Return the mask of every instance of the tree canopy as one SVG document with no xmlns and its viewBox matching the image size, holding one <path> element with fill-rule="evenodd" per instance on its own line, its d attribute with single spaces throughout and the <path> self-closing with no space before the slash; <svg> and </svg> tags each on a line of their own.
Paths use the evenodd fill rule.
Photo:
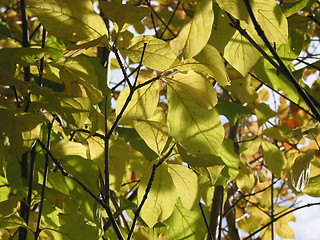
<svg viewBox="0 0 320 240">
<path fill-rule="evenodd" d="M 319 50 L 320 2 L 315 0 L 123 0 L 2 0 L 0 6 L 0 237 L 5 240 L 114 239 L 158 239 L 221 240 L 296 238 L 288 223 L 295 220 L 294 212 L 302 208 L 320 204 L 311 202 L 297 208 L 296 199 L 304 194 L 320 198 L 320 138 L 319 131 L 320 109 Z"/>
</svg>

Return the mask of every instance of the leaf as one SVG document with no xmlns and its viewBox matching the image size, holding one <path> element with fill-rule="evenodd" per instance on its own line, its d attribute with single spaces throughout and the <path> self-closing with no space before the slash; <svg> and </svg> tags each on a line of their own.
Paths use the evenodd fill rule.
<svg viewBox="0 0 320 240">
<path fill-rule="evenodd" d="M 127 143 L 124 141 L 118 138 L 117 140 L 110 141 L 109 146 L 109 155 L 110 181 L 110 185 L 111 189 L 120 190 L 121 184 L 127 170 L 127 166 L 129 159 L 128 153 L 129 149 Z"/>
<path fill-rule="evenodd" d="M 261 104 L 257 104 L 254 110 L 258 119 L 258 125 L 260 126 L 270 119 L 271 118 L 276 116 L 277 115 L 270 107 L 270 106 L 264 103 L 259 103 Z"/>
<path fill-rule="evenodd" d="M 82 144 L 78 142 L 71 141 L 65 140 L 61 140 L 57 142 L 53 144 L 52 143 L 50 150 L 53 155 L 58 159 L 60 159 L 66 156 L 75 155 L 85 158 L 87 157 L 87 148 Z"/>
<path fill-rule="evenodd" d="M 15 73 L 16 68 L 16 64 L 18 64 L 22 67 L 28 66 L 34 63 L 42 57 L 43 57 L 46 51 L 45 49 L 27 48 L 4 48 L 0 49 L 0 69 L 12 75 Z"/>
<path fill-rule="evenodd" d="M 152 182 L 152 186 L 147 199 L 141 210 L 140 216 L 146 223 L 150 227 L 152 227 L 158 222 L 166 220 L 172 213 L 175 205 L 178 198 L 178 194 L 175 187 L 170 174 L 168 171 L 168 167 L 167 164 L 162 164 L 156 169 L 156 173 Z M 140 185 L 138 189 L 138 202 L 141 203 L 147 187 L 151 173 L 152 165 L 150 164 L 149 168 L 141 180 Z"/>
<path fill-rule="evenodd" d="M 267 141 L 263 140 L 265 141 L 262 141 L 262 146 L 264 154 L 264 158 L 266 165 L 272 173 L 274 173 L 276 176 L 281 177 L 282 173 L 282 171 L 285 167 L 286 165 L 286 160 L 284 155 L 282 151 L 277 147 L 271 143 Z"/>
<path fill-rule="evenodd" d="M 228 12 L 234 17 L 237 19 L 249 22 L 250 17 L 246 8 L 245 2 L 242 0 L 216 0 L 220 8 Z M 251 5 L 253 1 L 251 0 Z"/>
<path fill-rule="evenodd" d="M 207 44 L 201 51 L 201 52 L 192 59 L 188 59 L 182 63 L 173 68 L 177 69 L 181 71 L 185 71 L 192 70 L 200 74 L 207 74 L 214 78 L 221 86 L 229 85 L 230 83 L 229 78 L 226 72 L 225 66 L 222 58 L 219 52 L 211 45 Z"/>
<path fill-rule="evenodd" d="M 173 182 L 177 192 L 184 207 L 188 210 L 193 210 L 198 206 L 200 198 L 200 190 L 197 176 L 193 171 L 193 170 L 184 166 L 176 164 L 168 164 L 168 170 Z"/>
<path fill-rule="evenodd" d="M 266 1 L 262 0 L 257 0 L 259 1 L 254 1 L 253 7 L 257 13 L 256 17 L 258 22 L 265 34 L 269 41 L 281 44 L 282 43 L 287 43 L 288 37 L 288 25 L 287 20 L 281 9 L 278 4 L 275 0 Z"/>
<path fill-rule="evenodd" d="M 223 115 L 227 117 L 230 122 L 230 124 L 234 126 L 236 123 L 236 122 L 240 117 L 248 115 L 251 113 L 251 109 L 242 105 L 238 103 L 230 102 L 222 98 L 219 98 L 218 104 L 215 107 L 215 108 L 219 115 Z"/>
<path fill-rule="evenodd" d="M 282 9 L 285 16 L 288 17 L 301 10 L 308 4 L 309 0 L 297 0 L 299 1 L 292 2 L 286 3 L 288 4 L 281 5 L 281 9 Z"/>
<path fill-rule="evenodd" d="M 238 174 L 239 173 L 239 169 L 240 159 L 239 155 L 235 153 L 234 148 L 234 144 L 232 140 L 230 139 L 224 139 L 219 152 L 218 154 L 221 158 L 224 163 L 228 168 L 223 169 L 223 171 L 228 171 L 229 179 L 230 180 L 234 179 Z"/>
<path fill-rule="evenodd" d="M 98 180 L 99 176 L 99 170 L 97 165 L 92 161 L 76 155 L 67 155 L 69 156 L 64 156 L 60 161 L 62 165 L 67 172 L 72 175 L 86 185 L 94 194 L 98 195 L 100 191 L 99 188 Z M 79 188 L 82 188 L 79 186 L 78 184 Z"/>
<path fill-rule="evenodd" d="M 8 153 L 14 156 L 25 152 L 31 148 L 35 143 L 36 139 L 40 137 L 41 131 L 41 126 L 43 122 L 43 116 L 38 113 L 19 113 L 15 114 L 11 111 L 7 109 L 0 108 L 0 116 L 2 116 L 0 119 L 0 132 L 4 147 Z"/>
<path fill-rule="evenodd" d="M 28 227 L 26 223 L 22 217 L 18 216 L 18 213 L 14 213 L 10 215 L 5 217 L 0 217 L 0 229 L 3 228 L 8 229 L 12 229 L 20 227 L 23 227 L 28 229 Z"/>
<path fill-rule="evenodd" d="M 227 89 L 231 89 L 230 90 L 233 96 L 240 100 L 241 102 L 245 102 L 249 103 L 255 101 L 258 97 L 258 95 L 254 88 L 251 85 L 251 77 L 248 75 L 246 75 L 246 77 L 238 79 L 234 79 L 231 83 L 231 86 L 228 86 Z"/>
<path fill-rule="evenodd" d="M 159 95 L 159 91 L 156 83 L 152 83 L 147 85 L 143 87 L 138 89 L 134 92 L 131 100 L 124 111 L 120 120 L 119 124 L 133 124 L 133 119 L 145 120 L 149 119 L 153 114 L 157 106 L 158 102 Z M 131 93 L 128 85 L 120 94 L 117 102 L 116 109 L 116 115 L 120 114 L 122 108 L 123 108 L 128 97 Z"/>
<path fill-rule="evenodd" d="M 147 67 L 159 71 L 164 71 L 170 68 L 170 67 L 176 59 L 176 55 L 173 52 L 168 43 L 160 39 L 150 36 L 139 36 L 132 39 L 127 47 L 120 49 L 123 54 L 127 56 L 133 61 L 137 63 L 141 61 L 142 54 L 144 47 L 144 43 L 146 46 L 143 59 L 142 64 Z"/>
<path fill-rule="evenodd" d="M 199 53 L 203 49 L 207 43 L 210 37 L 213 23 L 214 16 L 212 8 L 212 0 L 203 0 L 198 3 L 193 19 L 183 27 L 178 36 L 178 37 L 171 41 L 170 45 L 173 50 L 177 55 L 177 56 L 182 55 L 183 58 L 186 59 L 193 57 Z"/>
<path fill-rule="evenodd" d="M 320 197 L 320 190 L 319 185 L 320 179 L 320 175 L 317 175 L 317 176 L 310 178 L 308 185 L 304 188 L 303 193 L 304 193 L 310 196 L 315 197 Z"/>
<path fill-rule="evenodd" d="M 237 31 L 236 31 L 230 40 L 225 46 L 223 56 L 229 64 L 239 72 L 242 76 L 246 76 L 249 70 L 256 64 L 259 59 L 261 55 L 260 54 L 252 44 L 243 36 Z"/>
<path fill-rule="evenodd" d="M 106 26 L 103 20 L 93 9 L 92 2 L 85 0 L 74 1 L 72 0 L 36 0 L 29 8 L 37 14 L 41 23 L 48 32 L 60 38 L 75 42 L 82 40 L 92 40 L 108 34 L 107 31 Z"/>
<path fill-rule="evenodd" d="M 222 142 L 224 137 L 224 130 L 222 126 L 218 115 L 214 109 L 209 109 L 199 108 L 187 94 L 173 84 L 168 84 L 168 101 L 169 105 L 168 116 L 168 123 L 171 135 L 177 140 L 190 152 L 196 154 L 218 154 Z"/>
<path fill-rule="evenodd" d="M 150 14 L 150 10 L 148 8 L 140 7 L 133 6 L 125 4 L 121 4 L 116 2 L 101 2 L 100 5 L 101 9 L 106 16 L 108 16 L 108 20 L 109 19 L 115 23 L 114 27 L 116 32 L 121 32 L 126 30 L 129 26 L 139 22 L 145 17 L 149 15 Z"/>
<path fill-rule="evenodd" d="M 304 189 L 307 185 L 309 181 L 310 175 L 310 168 L 311 162 L 314 157 L 315 151 L 311 150 L 297 157 L 294 162 L 292 169 L 292 173 L 291 178 L 292 184 L 297 191 L 299 192 L 304 190 Z"/>
<path fill-rule="evenodd" d="M 171 239 L 182 240 L 182 239 L 189 240 L 194 240 L 203 239 L 207 231 L 204 220 L 199 208 L 193 211 L 188 210 L 183 207 L 180 201 L 177 201 L 177 204 L 176 204 L 172 214 L 165 222 L 169 227 L 164 233 L 167 239 Z M 204 208 L 205 214 L 207 217 L 209 214 L 207 208 Z"/>
<path fill-rule="evenodd" d="M 183 73 L 178 73 L 174 74 L 172 78 L 169 80 L 171 81 L 183 91 L 191 97 L 194 101 L 196 103 L 200 106 L 208 109 L 212 109 L 216 104 L 218 100 L 216 92 L 213 87 L 209 80 L 197 73 L 192 71 L 190 71 L 185 74 Z"/>
<path fill-rule="evenodd" d="M 156 153 L 160 156 L 167 142 L 168 138 L 168 127 L 164 124 L 159 122 L 153 121 L 139 120 L 141 121 L 136 121 L 134 122 L 134 126 L 138 133 L 148 146 Z"/>
</svg>

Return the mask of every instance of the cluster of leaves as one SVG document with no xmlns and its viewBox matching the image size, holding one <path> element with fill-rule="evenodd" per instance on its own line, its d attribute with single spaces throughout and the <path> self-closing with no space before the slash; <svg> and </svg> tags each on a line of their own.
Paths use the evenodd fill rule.
<svg viewBox="0 0 320 240">
<path fill-rule="evenodd" d="M 102 1 L 78 0 L 7 0 L 0 2 L 0 207 L 0 239 L 11 239 L 240 239 L 240 229 L 247 234 L 245 239 L 275 239 L 275 233 L 283 238 L 294 238 L 294 233 L 287 223 L 294 219 L 296 196 L 303 194 L 320 197 L 319 112 L 319 79 L 308 85 L 303 82 L 320 67 L 317 57 L 312 51 L 312 44 L 319 39 L 319 2 L 314 0 L 250 0 L 157 0 Z M 294 67 L 296 63 L 303 63 L 297 71 Z"/>
</svg>

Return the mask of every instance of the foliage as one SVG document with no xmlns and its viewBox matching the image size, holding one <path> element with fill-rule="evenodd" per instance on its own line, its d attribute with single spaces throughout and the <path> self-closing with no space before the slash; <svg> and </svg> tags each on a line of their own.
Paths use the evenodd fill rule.
<svg viewBox="0 0 320 240">
<path fill-rule="evenodd" d="M 319 2 L 314 0 L 185 0 L 129 1 L 51 0 L 7 0 L 0 2 L 0 233 L 0 239 L 231 239 L 257 239 L 294 238 L 294 232 L 287 223 L 295 220 L 293 212 L 304 207 L 295 207 L 295 197 L 305 194 L 320 197 L 319 121 L 320 117 L 319 79 L 313 81 L 320 66 L 314 45 L 319 39 Z"/>
</svg>

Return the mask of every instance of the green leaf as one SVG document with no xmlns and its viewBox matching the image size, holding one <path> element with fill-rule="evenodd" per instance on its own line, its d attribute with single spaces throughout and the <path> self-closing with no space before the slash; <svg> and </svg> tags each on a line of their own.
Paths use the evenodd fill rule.
<svg viewBox="0 0 320 240">
<path fill-rule="evenodd" d="M 320 179 L 320 175 L 317 175 L 317 176 L 310 178 L 308 185 L 304 188 L 303 193 L 304 193 L 310 196 L 315 197 L 320 197 L 320 190 L 319 185 Z"/>
<path fill-rule="evenodd" d="M 28 227 L 26 223 L 22 217 L 18 216 L 18 213 L 15 213 L 5 217 L 0 217 L 0 229 L 3 228 L 8 229 L 12 229 L 20 227 L 28 228 Z"/>
<path fill-rule="evenodd" d="M 159 92 L 157 85 L 154 81 L 153 83 L 147 85 L 143 87 L 138 89 L 134 92 L 131 100 L 124 111 L 120 120 L 119 124 L 133 124 L 133 119 L 145 120 L 149 119 L 153 114 L 158 104 Z M 120 94 L 117 102 L 116 109 L 116 115 L 120 115 L 119 114 L 124 106 L 127 99 L 130 94 L 130 89 L 128 85 Z"/>
<path fill-rule="evenodd" d="M 298 0 L 294 2 L 290 2 L 286 4 L 281 5 L 281 9 L 282 9 L 285 16 L 288 17 L 296 13 L 301 10 L 308 4 L 309 0 Z"/>
<path fill-rule="evenodd" d="M 170 174 L 177 192 L 184 207 L 185 208 L 189 210 L 193 210 L 198 206 L 200 198 L 200 190 L 197 176 L 193 171 L 193 170 L 184 166 L 176 164 L 168 164 L 168 168 L 169 174 Z"/>
<path fill-rule="evenodd" d="M 212 46 L 208 44 L 202 49 L 202 50 L 199 54 L 192 59 L 189 59 L 178 65 L 173 68 L 183 71 L 185 71 L 192 70 L 199 73 L 200 74 L 207 74 L 214 78 L 221 86 L 229 85 L 230 83 L 225 67 L 223 60 L 219 52 Z"/>
<path fill-rule="evenodd" d="M 146 67 L 159 71 L 164 71 L 170 68 L 170 67 L 176 59 L 176 55 L 173 52 L 168 43 L 160 39 L 150 36 L 139 36 L 132 39 L 129 44 L 128 47 L 120 49 L 123 54 L 127 56 L 133 61 L 137 63 L 140 61 L 144 47 L 144 44 L 147 44 L 145 49 L 144 56 L 142 63 Z"/>
<path fill-rule="evenodd" d="M 246 102 L 249 103 L 255 101 L 258 97 L 258 95 L 254 88 L 251 85 L 251 77 L 248 75 L 246 75 L 246 77 L 238 79 L 235 79 L 231 81 L 231 86 L 228 86 L 227 89 L 231 91 L 232 95 L 238 99 L 242 102 Z"/>
<path fill-rule="evenodd" d="M 192 154 L 187 152 L 185 148 L 179 144 L 178 143 L 177 147 L 180 155 L 183 161 L 189 164 L 190 166 L 195 167 L 207 167 L 212 166 L 217 164 L 221 164 L 223 163 L 220 157 L 213 155 L 209 155 L 201 156 Z"/>
<path fill-rule="evenodd" d="M 212 109 L 216 104 L 218 100 L 216 92 L 208 79 L 197 73 L 192 71 L 190 71 L 185 74 L 183 73 L 178 73 L 174 74 L 170 81 L 172 81 L 174 85 L 178 86 L 182 91 L 190 96 L 194 101 L 196 103 L 200 106 L 208 109 Z"/>
<path fill-rule="evenodd" d="M 234 142 L 230 139 L 224 139 L 219 152 L 217 155 L 221 157 L 221 158 L 224 163 L 228 168 L 223 169 L 223 171 L 227 171 L 229 176 L 229 180 L 231 180 L 235 178 L 238 174 L 239 172 L 240 156 L 234 152 Z"/>
<path fill-rule="evenodd" d="M 307 152 L 306 152 L 302 155 L 301 155 L 296 158 L 292 168 L 292 173 L 291 178 L 292 184 L 297 191 L 299 192 L 303 190 L 307 186 L 310 176 L 310 168 L 311 162 L 314 158 L 315 150 L 311 150 Z"/>
<path fill-rule="evenodd" d="M 159 122 L 152 121 L 140 120 L 141 121 L 136 121 L 134 122 L 134 126 L 138 133 L 148 146 L 156 153 L 160 156 L 167 142 L 168 138 L 168 129 L 167 125 L 164 124 Z"/>
<path fill-rule="evenodd" d="M 260 126 L 270 119 L 271 118 L 276 116 L 277 115 L 270 107 L 270 106 L 264 103 L 257 104 L 254 110 L 256 115 L 258 119 L 258 125 Z"/>
<path fill-rule="evenodd" d="M 171 41 L 170 44 L 171 47 L 177 55 L 182 55 L 183 58 L 187 59 L 193 57 L 199 53 L 203 49 L 207 43 L 210 37 L 213 23 L 214 16 L 212 8 L 212 0 L 203 0 L 198 3 L 193 19 L 183 27 L 178 36 L 178 37 Z"/>
<path fill-rule="evenodd" d="M 0 49 L 0 69 L 7 72 L 12 75 L 15 73 L 16 68 L 16 64 L 18 64 L 22 67 L 24 67 L 30 65 L 34 63 L 42 57 L 43 57 L 45 53 L 45 49 L 27 48 L 4 48 Z"/>
<path fill-rule="evenodd" d="M 60 159 L 66 156 L 72 155 L 76 155 L 82 157 L 82 158 L 86 158 L 87 156 L 87 148 L 82 144 L 78 142 L 71 141 L 65 140 L 61 140 L 57 142 L 53 144 L 52 144 L 50 149 L 51 153 L 56 157 L 54 158 Z"/>
<path fill-rule="evenodd" d="M 285 168 L 286 164 L 286 160 L 284 155 L 282 151 L 276 146 L 268 141 L 263 140 L 262 142 L 262 146 L 264 154 L 264 158 L 266 165 L 272 173 L 274 173 L 276 176 L 281 177 L 282 173 L 282 170 Z"/>
<path fill-rule="evenodd" d="M 165 222 L 170 227 L 163 233 L 168 239 L 183 240 L 181 239 L 188 240 L 196 240 L 203 239 L 207 231 L 204 220 L 199 208 L 193 211 L 186 210 L 179 201 L 178 201 L 174 209 L 172 214 Z M 204 208 L 205 214 L 208 217 L 209 214 L 207 208 Z"/>
<path fill-rule="evenodd" d="M 243 36 L 237 31 L 236 31 L 230 40 L 226 45 L 224 49 L 223 56 L 229 64 L 239 72 L 242 76 L 246 76 L 249 70 L 256 64 L 259 59 L 261 55 L 251 43 Z"/>
<path fill-rule="evenodd" d="M 0 108 L 0 113 L 1 116 L 0 121 L 0 128 L 1 138 L 0 138 L 3 142 L 4 146 L 7 150 L 9 154 L 16 155 L 21 154 L 30 149 L 35 143 L 36 139 L 40 137 L 41 131 L 41 126 L 43 122 L 43 116 L 38 113 L 20 113 L 14 114 L 12 111 L 5 109 Z"/>
<path fill-rule="evenodd" d="M 109 157 L 110 179 L 110 185 L 111 189 L 120 190 L 123 178 L 125 175 L 127 170 L 127 166 L 129 159 L 128 153 L 129 149 L 127 143 L 124 141 L 118 138 L 117 140 L 110 141 L 109 146 Z"/>
<path fill-rule="evenodd" d="M 150 10 L 148 8 L 140 7 L 133 6 L 125 4 L 121 4 L 116 2 L 102 2 L 101 1 L 100 6 L 103 12 L 107 17 L 108 15 L 108 19 L 114 22 L 115 23 L 114 25 L 116 32 L 121 32 L 126 30 L 129 26 L 140 22 L 142 19 L 150 14 Z"/>
<path fill-rule="evenodd" d="M 237 123 L 236 122 L 240 117 L 248 115 L 251 113 L 251 109 L 240 104 L 232 102 L 230 102 L 222 98 L 219 98 L 218 104 L 215 107 L 215 108 L 219 115 L 223 115 L 227 117 L 227 118 L 233 126 Z"/>
<path fill-rule="evenodd" d="M 132 147 L 143 154 L 144 157 L 150 161 L 154 160 L 158 157 L 153 150 L 150 149 L 146 143 L 140 136 L 134 128 L 131 128 L 117 127 L 116 130 L 119 135 L 124 138 L 125 138 L 126 141 L 129 142 Z"/>
<path fill-rule="evenodd" d="M 66 215 L 60 214 L 59 216 L 60 222 L 62 222 L 61 226 L 57 229 L 44 229 L 48 234 L 52 235 L 52 239 L 59 240 L 68 240 L 89 239 L 98 239 L 98 228 L 95 226 L 91 226 L 84 221 L 79 216 L 75 215 Z"/>
<path fill-rule="evenodd" d="M 170 130 L 170 134 L 177 140 L 190 152 L 196 154 L 218 154 L 222 142 L 224 137 L 224 130 L 221 124 L 219 116 L 214 109 L 208 109 L 200 108 L 184 91 L 172 84 L 168 84 L 168 101 L 169 105 L 168 116 L 168 122 Z"/>
<path fill-rule="evenodd" d="M 74 1 L 70 0 L 36 0 L 29 8 L 37 14 L 41 23 L 48 32 L 60 38 L 66 39 L 72 42 L 76 42 L 82 40 L 92 40 L 108 34 L 107 31 L 106 26 L 103 20 L 93 9 L 92 2 L 85 0 Z"/>
<path fill-rule="evenodd" d="M 142 208 L 140 215 L 149 227 L 153 227 L 157 222 L 166 220 L 172 213 L 175 205 L 178 198 L 179 197 L 173 182 L 170 174 L 168 171 L 168 166 L 164 163 L 159 166 L 156 170 L 156 173 L 152 182 L 152 186 L 147 199 L 145 203 Z M 152 165 L 151 163 L 148 169 L 143 177 L 140 182 L 140 185 L 138 189 L 138 201 L 140 204 L 142 200 L 151 175 Z"/>
<path fill-rule="evenodd" d="M 92 161 L 76 155 L 70 155 L 63 157 L 60 161 L 65 170 L 83 183 L 95 194 L 98 195 L 100 191 L 98 182 L 99 176 L 99 170 L 97 165 Z"/>
</svg>

